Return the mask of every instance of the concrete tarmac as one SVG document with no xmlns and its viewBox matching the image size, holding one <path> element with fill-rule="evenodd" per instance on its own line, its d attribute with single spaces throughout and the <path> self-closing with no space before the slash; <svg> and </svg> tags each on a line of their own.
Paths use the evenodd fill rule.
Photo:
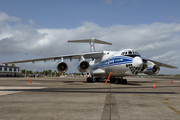
<svg viewBox="0 0 180 120">
<path fill-rule="evenodd" d="M 105 81 L 96 82 L 92 83 L 87 83 L 85 78 L 62 77 L 60 78 L 48 77 L 50 78 L 0 78 L 0 120 L 67 120 L 145 120 L 150 119 L 167 120 L 171 119 L 176 120 L 180 120 L 180 78 L 143 78 L 127 77 L 128 82 L 127 85 L 111 83 L 104 84 Z M 153 83 L 155 83 L 155 88 L 153 88 Z M 32 83 L 30 83 L 30 79 L 32 79 Z M 173 84 L 170 82 L 173 81 Z"/>
</svg>

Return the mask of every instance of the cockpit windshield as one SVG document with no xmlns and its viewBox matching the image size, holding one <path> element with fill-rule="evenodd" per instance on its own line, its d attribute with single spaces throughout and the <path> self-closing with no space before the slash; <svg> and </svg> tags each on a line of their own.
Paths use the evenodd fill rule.
<svg viewBox="0 0 180 120">
<path fill-rule="evenodd" d="M 136 56 L 140 56 L 140 55 L 137 51 L 133 50 L 126 50 L 122 52 L 121 55 L 135 57 Z"/>
</svg>

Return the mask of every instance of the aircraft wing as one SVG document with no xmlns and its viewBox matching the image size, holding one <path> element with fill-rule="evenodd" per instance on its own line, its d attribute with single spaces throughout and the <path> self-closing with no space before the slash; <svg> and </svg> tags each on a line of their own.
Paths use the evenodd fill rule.
<svg viewBox="0 0 180 120">
<path fill-rule="evenodd" d="M 173 68 L 179 68 L 174 66 L 173 66 L 163 63 L 152 60 L 148 59 L 144 59 L 143 57 L 143 61 L 150 61 L 157 65 L 162 67 Z"/>
<path fill-rule="evenodd" d="M 30 62 L 34 63 L 36 61 L 42 61 L 46 62 L 48 60 L 52 60 L 56 61 L 58 59 L 62 59 L 60 58 L 67 59 L 71 59 L 69 60 L 74 59 L 81 59 L 81 55 L 82 56 L 86 59 L 92 58 L 93 59 L 100 58 L 103 54 L 103 52 L 91 52 L 87 53 L 83 53 L 77 54 L 63 55 L 53 57 L 41 58 L 35 59 L 23 60 L 19 61 L 5 62 L 1 64 L 8 64 L 19 63 Z"/>
</svg>

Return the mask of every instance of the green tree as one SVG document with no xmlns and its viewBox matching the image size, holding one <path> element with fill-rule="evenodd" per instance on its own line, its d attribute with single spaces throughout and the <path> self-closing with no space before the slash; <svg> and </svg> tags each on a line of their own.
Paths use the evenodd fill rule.
<svg viewBox="0 0 180 120">
<path fill-rule="evenodd" d="M 52 71 L 49 69 L 48 74 L 51 74 Z"/>
<path fill-rule="evenodd" d="M 10 66 L 12 67 L 16 67 L 14 63 Z"/>
<path fill-rule="evenodd" d="M 48 75 L 48 71 L 47 70 L 43 72 L 45 73 L 43 74 Z"/>
<path fill-rule="evenodd" d="M 25 69 L 22 69 L 21 72 L 23 74 L 25 74 Z"/>
<path fill-rule="evenodd" d="M 32 69 L 31 71 L 30 69 L 29 74 L 33 74 Z"/>
</svg>

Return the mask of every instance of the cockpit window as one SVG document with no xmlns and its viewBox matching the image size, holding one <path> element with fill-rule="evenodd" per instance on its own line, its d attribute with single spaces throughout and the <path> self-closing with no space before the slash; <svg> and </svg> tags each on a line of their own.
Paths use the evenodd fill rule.
<svg viewBox="0 0 180 120">
<path fill-rule="evenodd" d="M 131 51 L 127 52 L 130 54 L 128 55 L 132 55 L 132 52 Z"/>
<path fill-rule="evenodd" d="M 136 55 L 140 55 L 137 51 L 136 54 Z"/>
<path fill-rule="evenodd" d="M 140 56 L 140 54 L 136 51 L 132 50 L 128 50 L 123 52 L 122 51 L 121 55 L 134 57 L 136 56 Z"/>
</svg>

